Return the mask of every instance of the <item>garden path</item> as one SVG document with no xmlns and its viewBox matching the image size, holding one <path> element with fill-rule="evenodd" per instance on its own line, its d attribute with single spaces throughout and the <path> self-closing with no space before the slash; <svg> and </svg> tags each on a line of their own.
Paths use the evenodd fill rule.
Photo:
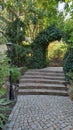
<svg viewBox="0 0 73 130">
<path fill-rule="evenodd" d="M 73 101 L 70 100 L 68 96 L 64 96 L 54 95 L 53 94 L 49 95 L 48 94 L 44 95 L 37 94 L 37 95 L 28 94 L 26 95 L 22 94 L 21 96 L 20 92 L 17 99 L 17 102 L 12 111 L 9 117 L 8 122 L 6 125 L 4 130 L 73 130 Z M 44 68 L 43 71 L 49 71 L 50 68 L 50 71 L 63 71 L 63 68 L 61 67 L 51 68 L 51 67 L 49 68 Z"/>
</svg>

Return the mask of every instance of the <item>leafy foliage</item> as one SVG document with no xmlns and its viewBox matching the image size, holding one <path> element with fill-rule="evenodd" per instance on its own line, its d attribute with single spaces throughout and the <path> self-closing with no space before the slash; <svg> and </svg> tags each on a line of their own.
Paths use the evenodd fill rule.
<svg viewBox="0 0 73 130">
<path fill-rule="evenodd" d="M 4 95 L 6 92 L 6 88 L 2 87 L 1 89 L 0 87 L 0 97 Z"/>
<path fill-rule="evenodd" d="M 26 65 L 24 66 L 29 65 L 30 57 L 31 59 L 32 50 L 30 45 L 19 45 L 15 44 L 13 47 L 13 49 L 12 60 L 14 65 L 20 67 Z"/>
<path fill-rule="evenodd" d="M 8 40 L 4 37 L 2 36 L 4 35 L 0 35 L 0 45 L 3 44 L 5 44 L 7 41 Z"/>
<path fill-rule="evenodd" d="M 65 29 L 66 37 L 66 41 L 68 45 L 68 48 L 64 59 L 65 63 L 64 64 L 64 68 L 65 74 L 69 72 L 69 71 L 73 72 L 73 20 L 68 20 L 66 23 Z M 66 74 L 66 76 L 68 80 L 68 76 Z"/>
<path fill-rule="evenodd" d="M 10 73 L 10 68 L 12 72 L 12 75 L 13 83 L 17 81 L 19 79 L 20 73 L 20 72 L 17 67 L 12 67 L 11 69 L 9 63 L 8 65 L 9 59 L 5 57 L 6 58 L 2 58 L 2 60 L 0 62 L 0 87 L 1 89 L 4 83 L 5 83 L 8 78 Z M 3 57 L 3 54 L 2 55 Z"/>
<path fill-rule="evenodd" d="M 4 1 L 1 1 L 2 9 L 3 9 L 1 13 L 1 17 L 0 21 L 3 25 L 1 29 L 4 34 L 5 32 L 5 30 L 6 26 L 16 20 L 17 18 L 24 22 L 25 20 L 26 30 L 26 35 L 29 37 L 31 37 L 31 39 L 34 39 L 37 34 L 38 33 L 45 28 L 51 24 L 54 24 L 52 23 L 56 24 L 57 12 L 58 0 L 56 1 L 57 0 L 50 1 L 52 0 L 47 1 L 49 0 L 43 1 L 45 0 L 40 1 L 40 0 L 35 1 L 37 0 L 31 1 L 32 0 L 27 0 L 23 1 L 25 0 L 20 1 L 18 0 L 19 1 L 15 0 L 7 0 L 7 3 L 6 0 L 2 0 Z"/>
<path fill-rule="evenodd" d="M 3 9 L 0 16 L 1 17 L 0 22 L 3 26 L 2 27 L 1 29 L 3 34 L 7 39 L 8 40 L 12 41 L 15 44 L 21 44 L 22 47 L 22 41 L 26 40 L 25 39 L 25 34 L 33 40 L 36 36 L 37 34 L 40 35 L 40 39 L 38 35 L 37 38 L 38 39 L 40 40 L 38 44 L 42 44 L 42 46 L 45 46 L 48 44 L 48 39 L 49 41 L 49 42 L 56 39 L 60 39 L 60 35 L 58 29 L 54 28 L 53 26 L 48 29 L 48 28 L 43 31 L 42 30 L 48 26 L 52 24 L 56 25 L 58 17 L 57 12 L 58 1 L 54 0 L 53 1 L 49 0 L 50 1 L 46 0 L 47 1 L 41 0 L 43 1 L 38 0 L 30 1 L 32 0 L 23 1 L 25 0 L 20 1 L 12 0 L 8 0 L 6 3 L 6 0 L 4 0 L 0 3 L 2 3 Z M 45 61 L 44 61 L 45 57 L 44 54 L 43 56 L 43 51 L 46 53 L 46 46 L 44 49 L 44 51 L 43 48 L 41 49 L 42 52 L 39 51 L 41 50 L 37 50 L 39 53 L 42 53 L 41 55 L 44 57 L 44 59 L 41 56 L 42 64 L 43 62 L 45 63 Z M 15 64 L 21 64 L 17 62 L 20 60 L 21 59 L 16 57 L 21 57 L 22 59 L 22 56 L 15 55 L 13 59 Z M 20 55 L 24 55 L 23 60 L 24 64 L 25 64 L 24 60 L 25 58 L 25 54 L 20 54 L 19 52 Z M 31 61 L 31 57 L 28 57 L 28 60 L 25 62 L 30 61 Z M 25 51 L 24 51 L 21 53 L 25 53 Z M 29 64 L 29 63 L 30 62 L 26 63 Z M 36 60 L 35 57 L 34 59 Z M 39 58 L 38 61 L 39 63 Z M 46 36 L 45 34 L 46 32 Z M 45 41 L 45 45 L 44 43 Z M 18 58 L 19 60 L 17 60 Z M 27 50 L 28 52 L 28 49 Z"/>
<path fill-rule="evenodd" d="M 64 55 L 67 49 L 67 45 L 64 43 L 60 41 L 61 42 L 56 41 L 51 43 L 50 44 L 48 48 L 48 55 L 49 59 L 54 59 L 52 60 L 59 58 L 59 59 L 63 59 L 64 57 Z"/>
<path fill-rule="evenodd" d="M 71 10 L 73 7 L 73 5 L 67 6 L 65 10 L 65 16 L 63 16 L 63 13 L 59 14 L 58 11 L 58 0 L 52 0 L 54 1 L 49 0 L 43 1 L 45 0 L 32 0 L 34 1 L 28 0 L 23 1 L 25 0 L 20 1 L 14 0 L 7 0 L 7 3 L 6 0 L 1 1 L 2 9 L 3 9 L 1 13 L 0 11 L 0 32 L 2 33 L 3 37 L 5 37 L 9 40 L 10 40 L 15 44 L 21 44 L 22 47 L 22 41 L 24 41 L 25 37 L 25 32 L 28 37 L 31 37 L 32 41 L 34 39 L 33 45 L 32 45 L 33 50 L 33 54 L 32 55 L 33 59 L 30 58 L 32 57 L 28 57 L 28 61 L 27 59 L 26 62 L 29 61 L 30 61 L 30 64 L 35 62 L 36 66 L 35 64 L 34 66 L 42 67 L 45 65 L 46 51 L 46 47 L 48 46 L 48 42 L 50 42 L 54 40 L 59 40 L 61 36 L 60 31 L 52 26 L 49 28 L 46 28 L 51 25 L 55 25 L 65 32 L 66 39 L 65 39 L 66 41 L 70 40 L 69 38 L 72 31 L 72 30 L 68 29 L 71 28 L 73 26 L 71 21 L 73 20 L 71 19 L 67 21 L 69 22 L 65 21 L 65 17 L 68 13 L 70 10 L 70 14 L 72 17 L 73 18 Z M 25 65 L 25 58 L 25 54 L 20 54 L 19 52 L 19 55 L 15 55 L 17 57 L 13 57 L 15 65 L 16 64 L 21 64 L 17 62 L 23 57 L 23 60 L 22 60 Z M 65 0 L 64 2 L 66 2 L 66 5 L 69 5 L 69 0 Z M 23 56 L 20 56 L 20 55 L 24 55 L 24 58 Z M 40 58 L 38 59 L 37 57 L 39 56 Z M 25 53 L 25 51 L 21 52 L 24 53 Z M 71 0 L 70 0 L 71 2 L 73 1 Z M 36 45 L 36 47 L 33 46 Z M 27 63 L 28 65 L 29 63 L 29 62 Z M 35 50 L 35 55 L 34 53 Z M 44 51 L 44 55 L 43 53 Z M 16 58 L 18 57 L 20 58 Z M 43 30 L 44 29 L 46 30 Z M 28 52 L 28 49 L 27 50 Z M 39 54 L 36 54 L 37 53 Z M 40 59 L 42 60 L 39 60 Z M 38 65 L 39 63 L 39 66 Z"/>
<path fill-rule="evenodd" d="M 71 83 L 73 82 L 73 72 L 70 71 L 66 74 L 68 78 Z"/>
<path fill-rule="evenodd" d="M 57 41 L 50 43 L 50 45 L 48 47 L 48 58 L 52 64 L 53 63 L 55 64 L 53 65 L 58 65 L 63 66 L 63 61 L 64 63 L 63 59 L 64 61 L 64 56 L 66 52 L 67 48 L 67 47 L 66 43 L 64 43 L 61 41 L 57 42 L 59 41 Z"/>
<path fill-rule="evenodd" d="M 9 40 L 13 42 L 14 43 L 18 43 L 19 44 L 25 39 L 24 35 L 25 37 L 25 26 L 23 22 L 18 18 L 16 18 L 13 22 L 9 22 L 9 24 L 7 26 L 6 30 L 6 34 Z"/>
<path fill-rule="evenodd" d="M 12 81 L 13 83 L 17 83 L 19 80 L 21 74 L 18 68 L 14 67 L 10 70 L 12 70 Z"/>
<path fill-rule="evenodd" d="M 69 81 L 70 85 L 69 91 L 69 95 L 72 101 L 73 99 L 73 72 L 69 71 L 70 72 L 66 73 L 67 80 Z"/>
<path fill-rule="evenodd" d="M 0 87 L 1 89 L 2 85 L 5 81 L 6 76 L 10 75 L 9 74 L 9 70 L 8 59 L 5 58 L 1 60 L 0 63 Z M 3 54 L 2 55 L 3 57 Z"/>
<path fill-rule="evenodd" d="M 52 25 L 50 26 L 42 31 L 42 33 L 41 31 L 35 39 L 33 44 L 36 44 L 35 42 L 37 42 L 37 46 L 39 44 L 40 44 L 44 46 L 48 46 L 48 41 L 49 43 L 56 40 L 60 40 L 62 36 L 62 32 L 57 28 L 54 26 Z"/>
<path fill-rule="evenodd" d="M 7 121 L 8 117 L 6 113 L 6 112 L 9 108 L 6 106 L 11 103 L 10 102 L 9 100 L 5 98 L 1 98 L 0 101 L 0 128 L 3 128 L 6 121 Z"/>
<path fill-rule="evenodd" d="M 33 58 L 33 62 L 32 62 L 34 67 L 39 68 L 44 67 L 46 64 L 46 52 L 48 45 L 51 41 L 60 40 L 62 36 L 62 32 L 57 28 L 55 26 L 51 26 L 47 28 L 46 29 L 39 33 L 35 39 L 32 44 L 33 53 L 33 57 L 31 58 Z"/>
<path fill-rule="evenodd" d="M 64 69 L 65 73 L 70 72 L 68 71 L 72 71 L 73 73 L 73 50 L 69 50 L 68 53 L 67 57 L 65 58 Z"/>
</svg>

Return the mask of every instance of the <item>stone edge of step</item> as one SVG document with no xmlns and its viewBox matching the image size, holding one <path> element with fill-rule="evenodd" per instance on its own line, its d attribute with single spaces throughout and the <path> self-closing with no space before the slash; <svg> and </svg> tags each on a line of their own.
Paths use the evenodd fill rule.
<svg viewBox="0 0 73 130">
<path fill-rule="evenodd" d="M 48 91 L 45 89 L 44 88 L 41 92 L 41 89 L 37 90 L 38 89 L 33 90 L 35 89 L 31 89 L 25 90 L 27 89 L 23 90 L 21 88 L 18 92 L 18 94 L 22 94 L 27 95 L 25 94 L 29 95 L 27 94 L 33 95 L 37 95 L 41 94 L 46 95 L 57 95 L 64 96 L 68 96 L 68 95 L 67 91 L 66 91 L 62 90 L 64 91 L 54 90 L 56 91 L 48 90 Z"/>
</svg>

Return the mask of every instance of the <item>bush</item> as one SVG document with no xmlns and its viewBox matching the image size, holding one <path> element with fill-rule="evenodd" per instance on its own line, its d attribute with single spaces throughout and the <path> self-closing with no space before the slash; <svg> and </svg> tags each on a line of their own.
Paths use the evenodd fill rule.
<svg viewBox="0 0 73 130">
<path fill-rule="evenodd" d="M 68 47 L 64 60 L 65 60 L 64 67 L 65 75 L 67 72 L 71 72 L 69 71 L 73 72 L 73 31 L 70 31 L 69 35 L 70 35 L 67 41 Z M 72 29 L 71 28 L 71 30 L 72 30 Z"/>
<path fill-rule="evenodd" d="M 0 89 L 0 97 L 4 95 L 6 92 L 7 91 L 6 88 L 2 87 Z"/>
<path fill-rule="evenodd" d="M 33 56 L 32 57 L 32 64 L 33 66 L 31 67 L 36 68 L 42 68 L 46 66 L 46 56 L 47 48 L 50 42 L 57 40 L 60 40 L 62 36 L 62 32 L 57 28 L 54 26 L 50 26 L 48 27 L 38 34 L 37 36 L 32 43 Z"/>
<path fill-rule="evenodd" d="M 66 53 L 67 45 L 62 42 L 63 43 L 56 41 L 54 42 L 53 42 L 49 45 L 48 50 L 48 56 L 50 60 L 54 60 L 54 61 L 58 59 L 63 60 L 65 53 Z"/>
<path fill-rule="evenodd" d="M 6 121 L 7 121 L 8 117 L 6 113 L 6 112 L 9 108 L 6 106 L 11 103 L 10 102 L 10 101 L 5 98 L 1 99 L 0 100 L 0 128 L 3 128 Z"/>
<path fill-rule="evenodd" d="M 7 58 L 3 58 L 0 62 L 0 88 L 1 88 L 3 83 L 5 83 L 5 78 L 9 76 L 9 70 L 8 59 Z M 4 56 L 2 55 L 0 54 L 0 56 Z"/>
<path fill-rule="evenodd" d="M 66 77 L 67 79 L 71 84 L 73 81 L 73 72 L 69 71 L 70 72 L 66 73 Z"/>
<path fill-rule="evenodd" d="M 26 46 L 22 45 L 17 45 L 17 44 L 13 46 L 13 50 L 12 59 L 14 65 L 20 67 L 24 66 L 25 64 L 25 66 L 29 65 L 30 58 L 31 58 L 30 54 L 32 54 L 31 46 L 27 45 Z"/>
<path fill-rule="evenodd" d="M 6 35 L 8 39 L 14 43 L 18 43 L 21 44 L 22 42 L 23 40 L 24 42 L 25 36 L 25 26 L 24 22 L 21 21 L 20 18 L 17 17 L 16 19 L 11 22 L 12 21 L 8 22 L 6 30 Z M 21 29 L 22 27 L 22 31 Z"/>
<path fill-rule="evenodd" d="M 65 74 L 70 71 L 72 71 L 73 73 L 73 50 L 70 50 L 67 56 L 66 57 L 64 64 L 64 70 Z"/>
<path fill-rule="evenodd" d="M 71 100 L 73 100 L 73 84 L 71 84 L 71 87 L 68 93 Z"/>
<path fill-rule="evenodd" d="M 10 59 L 6 58 L 0 61 L 0 89 L 2 86 L 6 81 L 7 77 L 9 77 L 10 69 L 8 62 L 9 60 Z M 12 81 L 15 83 L 18 81 L 21 74 L 18 68 L 16 67 L 12 67 L 11 72 L 12 70 Z"/>
<path fill-rule="evenodd" d="M 66 75 L 69 81 L 70 85 L 69 92 L 68 93 L 70 97 L 71 100 L 73 100 L 73 71 L 72 73 L 71 71 L 66 74 Z"/>
<path fill-rule="evenodd" d="M 17 67 L 13 67 L 12 70 L 12 79 L 13 83 L 16 83 L 18 80 L 19 82 L 19 80 L 21 73 Z"/>
</svg>

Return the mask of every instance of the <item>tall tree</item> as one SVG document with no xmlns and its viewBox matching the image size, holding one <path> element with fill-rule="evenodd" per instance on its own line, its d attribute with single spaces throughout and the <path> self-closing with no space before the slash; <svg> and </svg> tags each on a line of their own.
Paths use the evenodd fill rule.
<svg viewBox="0 0 73 130">
<path fill-rule="evenodd" d="M 46 27 L 51 24 L 56 24 L 57 10 L 58 1 L 52 0 L 54 1 L 48 0 L 50 1 L 46 0 L 47 1 L 41 0 L 43 1 L 39 0 L 26 0 L 28 1 L 20 0 L 22 1 L 18 0 L 3 0 L 2 2 L 3 6 L 3 10 L 1 14 L 1 17 L 3 17 L 5 21 L 6 20 L 8 22 L 12 22 L 17 18 L 18 18 L 24 22 L 25 20 L 26 30 L 26 35 L 31 37 L 32 39 L 35 38 L 35 37 L 39 31 L 40 31 Z M 2 21 L 4 22 L 3 19 Z M 6 23 L 5 24 L 6 26 Z"/>
</svg>

